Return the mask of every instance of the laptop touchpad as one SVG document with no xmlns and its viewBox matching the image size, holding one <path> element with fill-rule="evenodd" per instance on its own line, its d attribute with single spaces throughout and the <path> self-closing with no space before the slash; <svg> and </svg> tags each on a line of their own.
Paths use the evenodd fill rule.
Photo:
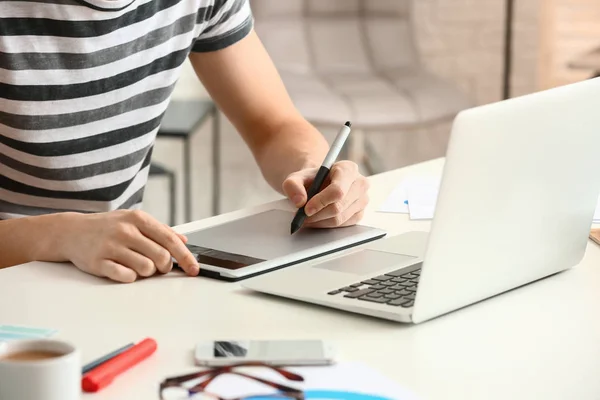
<svg viewBox="0 0 600 400">
<path fill-rule="evenodd" d="M 410 266 L 417 257 L 407 255 L 390 253 L 386 252 L 370 250 L 362 250 L 342 257 L 336 258 L 315 266 L 312 268 L 322 269 L 359 275 L 365 275 L 393 267 L 401 268 Z"/>
</svg>

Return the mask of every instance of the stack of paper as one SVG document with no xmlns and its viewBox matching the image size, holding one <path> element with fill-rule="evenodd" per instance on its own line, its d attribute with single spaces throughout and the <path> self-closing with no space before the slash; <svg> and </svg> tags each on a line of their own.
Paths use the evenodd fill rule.
<svg viewBox="0 0 600 400">
<path fill-rule="evenodd" d="M 391 193 L 379 210 L 380 212 L 409 214 L 412 220 L 417 220 L 432 219 L 434 215 L 436 205 L 439 191 L 440 180 L 431 178 L 411 178 L 401 182 Z M 599 197 L 593 222 L 600 225 L 600 199 Z"/>
<path fill-rule="evenodd" d="M 439 190 L 440 180 L 433 178 L 412 178 L 401 182 L 392 192 L 380 208 L 379 212 L 410 214 L 410 219 L 417 220 L 432 219 L 434 214 L 436 204 Z"/>
</svg>

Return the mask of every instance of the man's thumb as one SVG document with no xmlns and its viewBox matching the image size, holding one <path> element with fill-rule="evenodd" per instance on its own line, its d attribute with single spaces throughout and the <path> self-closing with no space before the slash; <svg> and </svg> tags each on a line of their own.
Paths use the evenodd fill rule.
<svg viewBox="0 0 600 400">
<path fill-rule="evenodd" d="M 299 208 L 303 206 L 306 202 L 307 198 L 307 193 L 304 184 L 304 178 L 298 174 L 289 177 L 284 181 L 283 186 L 283 190 L 285 194 L 291 201 L 295 206 Z"/>
</svg>

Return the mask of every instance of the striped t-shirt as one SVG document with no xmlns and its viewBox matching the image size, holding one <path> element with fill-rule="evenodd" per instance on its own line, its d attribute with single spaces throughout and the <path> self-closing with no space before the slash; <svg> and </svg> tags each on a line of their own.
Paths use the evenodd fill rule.
<svg viewBox="0 0 600 400">
<path fill-rule="evenodd" d="M 183 64 L 190 52 L 212 52 L 226 47 L 244 38 L 252 28 L 252 18 L 248 0 L 0 0 L 0 219 L 67 211 L 100 212 L 140 206 L 147 180 L 151 155 L 157 131 Z"/>
</svg>

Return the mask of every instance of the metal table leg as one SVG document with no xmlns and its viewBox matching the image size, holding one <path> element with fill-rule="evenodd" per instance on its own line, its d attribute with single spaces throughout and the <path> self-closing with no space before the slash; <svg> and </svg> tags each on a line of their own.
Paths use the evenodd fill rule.
<svg viewBox="0 0 600 400">
<path fill-rule="evenodd" d="M 213 215 L 218 215 L 220 211 L 220 195 L 221 161 L 220 130 L 219 111 L 215 104 L 213 111 L 213 119 L 212 142 L 212 211 Z"/>
<path fill-rule="evenodd" d="M 175 227 L 176 223 L 176 189 L 177 191 L 176 182 L 176 177 L 174 173 L 170 171 L 169 175 L 170 187 L 170 201 L 171 205 L 170 210 L 170 225 Z"/>
<path fill-rule="evenodd" d="M 190 135 L 185 137 L 184 142 L 185 149 L 184 150 L 184 185 L 185 207 L 185 223 L 190 222 L 192 218 L 191 186 L 191 154 Z"/>
</svg>

